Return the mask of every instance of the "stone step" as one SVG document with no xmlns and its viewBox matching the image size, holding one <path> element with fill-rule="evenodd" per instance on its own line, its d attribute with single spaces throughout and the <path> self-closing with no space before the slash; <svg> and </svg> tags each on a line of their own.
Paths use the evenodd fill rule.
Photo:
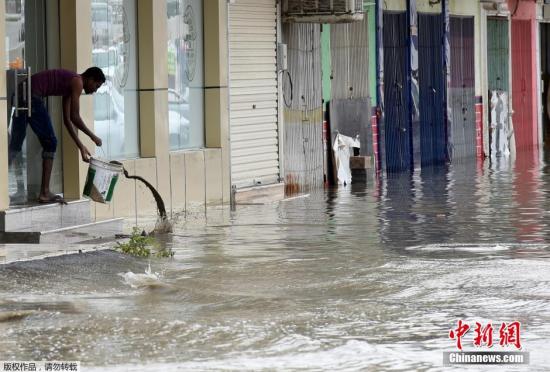
<svg viewBox="0 0 550 372">
<path fill-rule="evenodd" d="M 67 205 L 55 204 L 38 205 L 17 207 L 10 208 L 9 210 L 0 212 L 0 231 L 5 232 L 35 232 L 46 231 L 87 224 L 92 222 L 90 210 L 90 201 L 85 199 L 80 200 L 69 201 Z"/>
<path fill-rule="evenodd" d="M 0 232 L 0 244 L 53 244 L 61 246 L 71 244 L 86 244 L 95 245 L 100 243 L 114 240 L 116 235 L 122 233 L 124 225 L 124 218 L 113 219 L 73 226 L 41 231 L 14 231 Z"/>
</svg>

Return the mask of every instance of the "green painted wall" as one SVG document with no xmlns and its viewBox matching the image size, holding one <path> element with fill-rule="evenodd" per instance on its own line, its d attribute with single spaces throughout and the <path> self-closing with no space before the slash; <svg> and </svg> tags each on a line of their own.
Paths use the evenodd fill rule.
<svg viewBox="0 0 550 372">
<path fill-rule="evenodd" d="M 368 18 L 369 38 L 368 42 L 369 52 L 369 88 L 371 99 L 371 106 L 374 107 L 377 105 L 377 87 L 376 54 L 376 17 L 375 6 L 374 2 L 365 4 L 365 8 L 366 14 Z"/>
<path fill-rule="evenodd" d="M 322 27 L 321 37 L 322 71 L 322 85 L 324 105 L 324 111 L 328 107 L 326 106 L 331 99 L 331 76 L 332 72 L 331 63 L 330 35 L 330 24 L 323 24 Z"/>
<path fill-rule="evenodd" d="M 365 11 L 368 18 L 369 32 L 368 46 L 369 48 L 369 90 L 371 98 L 371 105 L 374 107 L 377 103 L 376 58 L 376 23 L 375 4 L 370 2 L 365 4 Z M 331 77 L 332 73 L 331 60 L 330 37 L 330 24 L 322 24 L 321 41 L 322 67 L 322 79 L 323 99 L 325 103 L 324 107 L 326 111 L 326 105 L 331 99 Z"/>
</svg>

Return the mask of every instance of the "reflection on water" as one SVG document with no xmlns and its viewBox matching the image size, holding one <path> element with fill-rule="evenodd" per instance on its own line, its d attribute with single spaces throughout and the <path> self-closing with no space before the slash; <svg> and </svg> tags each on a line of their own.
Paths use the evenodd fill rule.
<svg viewBox="0 0 550 372">
<path fill-rule="evenodd" d="M 360 187 L 313 193 L 309 198 L 300 198 L 276 204 L 243 206 L 234 211 L 218 209 L 208 211 L 207 224 L 189 222 L 178 227 L 164 242 L 176 251 L 174 261 L 153 261 L 147 275 L 148 262 L 106 251 L 9 265 L 0 268 L 0 315 L 21 311 L 23 316 L 7 316 L 0 324 L 0 359 L 37 360 L 78 360 L 98 371 L 146 370 L 198 370 L 314 369 L 319 370 L 442 370 L 442 352 L 455 349 L 447 334 L 460 318 L 467 323 L 521 321 L 523 348 L 531 354 L 530 370 L 546 370 L 550 360 L 546 349 L 550 334 L 550 228 L 546 217 L 550 182 L 549 168 L 534 155 L 521 156 L 513 163 L 487 164 L 481 167 L 474 163 L 426 170 L 411 175 L 402 174 Z M 130 272 L 141 276 L 153 275 L 161 285 L 133 286 L 121 274 Z M 471 349 L 473 334 L 462 342 Z"/>
</svg>

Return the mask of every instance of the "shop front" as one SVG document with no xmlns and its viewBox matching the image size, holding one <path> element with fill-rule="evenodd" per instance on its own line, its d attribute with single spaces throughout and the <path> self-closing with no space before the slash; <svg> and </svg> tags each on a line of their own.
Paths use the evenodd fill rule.
<svg viewBox="0 0 550 372">
<path fill-rule="evenodd" d="M 18 114 L 26 114 L 25 100 L 11 101 L 16 85 L 13 79 L 25 80 L 28 74 L 52 68 L 61 68 L 81 73 L 92 65 L 102 68 L 107 80 L 94 96 L 83 95 L 80 99 L 80 114 L 85 124 L 102 139 L 103 145 L 97 148 L 84 136 L 79 136 L 96 157 L 121 161 L 130 174 L 139 174 L 159 190 L 169 211 L 175 213 L 210 204 L 228 203 L 230 197 L 228 67 L 227 2 L 223 0 L 139 0 L 0 0 L 0 7 L 5 10 L 0 23 L 0 59 L 4 59 L 7 73 L 0 80 L 0 117 L 6 120 L 0 128 L 0 140 L 7 144 L 13 134 L 12 111 L 19 107 Z M 44 221 L 58 221 L 62 225 L 80 221 L 67 214 L 75 203 L 83 207 L 74 213 L 91 222 L 116 218 L 155 214 L 156 205 L 147 188 L 132 181 L 123 179 L 118 183 L 111 204 L 99 204 L 82 199 L 82 191 L 86 180 L 87 168 L 62 122 L 60 96 L 45 101 L 58 141 L 50 186 L 51 191 L 73 201 L 68 207 L 56 203 L 47 207 L 56 213 L 44 216 Z M 42 148 L 31 129 L 27 127 L 25 140 L 19 152 L 9 152 L 7 146 L 0 148 L 0 231 L 44 228 L 32 220 L 41 180 Z M 17 85 L 20 96 L 26 94 L 26 87 Z M 14 217 L 18 210 L 22 211 L 20 220 Z"/>
</svg>

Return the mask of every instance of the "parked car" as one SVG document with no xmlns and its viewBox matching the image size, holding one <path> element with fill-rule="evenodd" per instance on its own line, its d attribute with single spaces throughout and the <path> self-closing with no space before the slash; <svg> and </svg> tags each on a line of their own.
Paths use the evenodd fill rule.
<svg viewBox="0 0 550 372">
<path fill-rule="evenodd" d="M 189 128 L 189 105 L 188 100 L 189 88 L 186 87 L 185 93 L 182 94 L 174 89 L 168 89 L 169 126 L 170 146 L 173 149 L 179 149 L 184 147 L 188 144 L 190 139 Z"/>
<path fill-rule="evenodd" d="M 123 92 L 118 89 L 114 83 L 112 76 L 106 74 L 106 82 L 98 90 L 94 95 L 94 132 L 104 141 L 103 150 L 109 158 L 116 158 L 125 153 L 125 128 L 124 99 Z"/>
</svg>

